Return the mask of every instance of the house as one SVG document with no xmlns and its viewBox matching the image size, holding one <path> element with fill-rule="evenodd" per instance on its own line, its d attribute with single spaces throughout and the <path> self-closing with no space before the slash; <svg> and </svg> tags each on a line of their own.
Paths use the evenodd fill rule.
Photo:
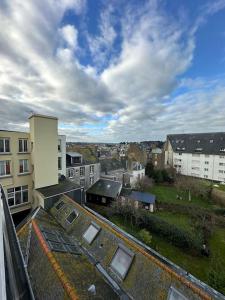
<svg viewBox="0 0 225 300">
<path fill-rule="evenodd" d="M 97 163 L 87 162 L 83 159 L 83 155 L 79 153 L 75 152 L 67 152 L 66 155 L 66 177 L 86 190 L 96 182 L 100 177 L 100 163 Z"/>
<path fill-rule="evenodd" d="M 123 187 L 120 194 L 120 198 L 122 201 L 123 204 L 125 200 L 127 200 L 129 204 L 131 200 L 135 208 L 141 208 L 151 211 L 149 212 L 154 212 L 155 208 L 156 200 L 156 196 L 150 193 L 146 193 L 137 191 L 132 191 L 132 189 L 130 188 Z"/>
<path fill-rule="evenodd" d="M 165 150 L 165 167 L 174 167 L 178 173 L 199 178 L 202 178 L 220 182 L 225 182 L 225 133 L 221 132 L 216 133 L 207 133 L 185 134 L 180 134 L 168 135 Z"/>
<path fill-rule="evenodd" d="M 21 132 L 4 130 L 0 130 L 0 180 L 6 195 L 10 209 L 12 214 L 28 210 L 34 207 L 34 190 L 40 188 L 53 185 L 57 185 L 60 176 L 65 174 L 65 163 L 66 159 L 65 154 L 65 149 L 66 137 L 58 135 L 58 119 L 54 117 L 36 114 L 32 114 L 29 118 L 29 132 Z"/>
<path fill-rule="evenodd" d="M 80 205 L 64 194 L 48 209 L 38 208 L 30 213 L 26 220 L 17 228 L 17 238 L 11 234 L 7 236 L 10 241 L 14 240 L 20 252 L 18 256 L 19 270 L 16 264 L 10 270 L 14 272 L 10 282 L 4 278 L 1 294 L 12 286 L 17 288 L 9 290 L 12 296 L 6 299 L 16 299 L 16 292 L 20 291 L 20 299 L 24 300 L 37 299 L 94 299 L 153 300 L 157 299 L 166 300 L 172 300 L 177 299 L 188 300 L 224 299 L 224 296 L 171 262 L 144 244 L 89 208 Z M 14 247 L 7 249 L 3 246 L 0 270 L 6 270 L 8 261 L 4 259 L 9 251 L 13 254 Z M 5 226 L 10 229 L 9 218 Z M 5 239 L 0 236 L 1 240 L 5 243 Z"/>
<path fill-rule="evenodd" d="M 144 178 L 145 174 L 145 168 L 141 163 L 134 161 L 133 160 L 131 167 L 130 169 L 129 167 L 127 174 L 129 175 L 130 179 L 130 183 L 131 187 L 135 187 L 136 183 L 140 180 Z"/>
<path fill-rule="evenodd" d="M 121 191 L 122 187 L 122 183 L 116 181 L 105 179 L 99 179 L 95 184 L 86 191 L 86 201 L 90 203 L 93 203 L 107 205 L 111 203 L 113 201 L 117 199 Z"/>
</svg>

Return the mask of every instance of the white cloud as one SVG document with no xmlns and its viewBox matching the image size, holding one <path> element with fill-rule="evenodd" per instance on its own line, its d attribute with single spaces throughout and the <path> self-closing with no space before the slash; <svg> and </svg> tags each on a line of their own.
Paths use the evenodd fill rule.
<svg viewBox="0 0 225 300">
<path fill-rule="evenodd" d="M 78 42 L 81 33 L 73 25 L 62 25 L 63 16 L 68 9 L 73 10 L 77 15 L 86 12 L 85 1 L 77 0 L 51 0 L 25 1 L 13 0 L 6 4 L 0 3 L 0 121 L 2 128 L 16 128 L 22 131 L 27 125 L 26 120 L 31 111 L 56 115 L 63 125 L 60 130 L 64 133 L 68 133 L 68 139 L 87 141 L 101 141 L 140 140 L 161 137 L 170 132 L 209 130 L 224 130 L 224 108 L 223 104 L 225 99 L 224 78 L 207 81 L 203 78 L 177 79 L 191 66 L 195 45 L 195 33 L 198 26 L 193 30 L 185 23 L 181 23 L 166 14 L 163 10 L 158 8 L 156 2 L 150 2 L 145 6 L 133 9 L 127 4 L 128 8 L 121 13 L 121 19 L 115 16 L 115 7 L 112 3 L 103 9 L 99 21 L 99 35 L 95 36 L 88 35 L 89 45 L 95 64 L 86 66 L 81 65 L 77 53 L 83 52 Z M 115 25 L 119 25 L 123 28 L 119 34 L 122 41 L 121 51 L 112 49 L 118 36 Z M 170 96 L 174 89 L 187 88 L 186 92 L 171 99 Z M 222 1 L 218 1 L 214 11 L 222 8 Z M 92 125 L 90 129 L 81 127 L 87 123 Z M 102 130 L 102 122 L 108 125 Z"/>
</svg>

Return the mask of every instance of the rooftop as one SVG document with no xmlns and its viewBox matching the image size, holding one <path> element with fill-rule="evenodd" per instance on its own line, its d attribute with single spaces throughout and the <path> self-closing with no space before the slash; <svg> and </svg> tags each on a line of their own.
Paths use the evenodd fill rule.
<svg viewBox="0 0 225 300">
<path fill-rule="evenodd" d="M 175 152 L 192 153 L 196 153 L 211 154 L 218 155 L 225 154 L 225 132 L 216 132 L 214 133 L 203 133 L 183 134 L 179 134 L 169 135 L 167 136 L 170 142 L 172 147 Z"/>
<path fill-rule="evenodd" d="M 40 299 L 127 299 L 146 300 L 153 299 L 170 300 L 181 294 L 183 296 L 179 299 L 203 300 L 216 299 L 225 299 L 222 295 L 201 282 L 154 251 L 90 209 L 81 206 L 66 196 L 62 196 L 48 212 L 40 208 L 19 230 L 18 234 L 24 258 L 27 254 L 27 242 L 30 238 L 28 265 L 27 269 L 31 279 L 31 283 L 35 296 Z"/>
<path fill-rule="evenodd" d="M 100 179 L 86 191 L 88 192 L 86 193 L 103 196 L 105 197 L 116 198 L 119 194 L 122 188 L 122 184 L 119 182 L 111 180 L 105 179 Z"/>
<path fill-rule="evenodd" d="M 136 191 L 132 191 L 132 192 L 129 196 L 129 198 L 137 201 L 150 204 L 154 204 L 156 199 L 156 196 L 152 194 L 148 193 L 140 192 Z"/>
</svg>

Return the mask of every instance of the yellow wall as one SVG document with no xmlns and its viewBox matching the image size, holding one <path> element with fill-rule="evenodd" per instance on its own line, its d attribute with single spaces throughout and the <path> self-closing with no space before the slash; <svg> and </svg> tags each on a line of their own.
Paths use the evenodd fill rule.
<svg viewBox="0 0 225 300">
<path fill-rule="evenodd" d="M 7 196 L 7 189 L 21 186 L 28 185 L 28 192 L 29 202 L 33 201 L 32 200 L 32 183 L 31 170 L 32 172 L 31 165 L 30 145 L 29 140 L 29 133 L 18 132 L 4 131 L 0 131 L 0 137 L 9 138 L 10 138 L 10 153 L 8 154 L 0 154 L 0 159 L 1 161 L 8 160 L 10 161 L 10 176 L 0 177 L 0 182 L 2 185 L 5 191 L 5 192 Z M 28 159 L 29 161 L 29 172 L 31 173 L 24 175 L 20 175 L 19 172 L 19 160 L 22 159 Z M 28 153 L 19 153 L 19 139 L 21 138 L 28 139 Z M 24 205 L 26 204 L 22 204 L 20 205 Z"/>
<path fill-rule="evenodd" d="M 34 168 L 33 177 L 34 187 L 35 189 L 52 185 L 58 184 L 58 135 L 57 130 L 58 122 L 57 118 L 44 116 L 40 115 L 33 115 L 29 118 L 30 124 L 30 138 L 32 146 L 31 153 L 32 163 Z"/>
</svg>

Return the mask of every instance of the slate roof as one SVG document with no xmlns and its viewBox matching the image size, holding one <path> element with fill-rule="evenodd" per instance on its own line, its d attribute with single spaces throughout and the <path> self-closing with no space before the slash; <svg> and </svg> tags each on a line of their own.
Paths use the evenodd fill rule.
<svg viewBox="0 0 225 300">
<path fill-rule="evenodd" d="M 65 193 L 72 190 L 80 188 L 80 186 L 69 180 L 65 179 L 66 180 L 61 181 L 56 185 L 49 186 L 37 189 L 36 190 L 41 193 L 44 197 L 48 197 L 53 196 L 59 194 Z"/>
<path fill-rule="evenodd" d="M 178 134 L 168 135 L 167 137 L 170 142 L 174 152 L 191 153 L 200 153 L 210 155 L 221 155 L 225 154 L 225 152 L 220 150 L 225 147 L 225 132 L 216 132 L 214 133 L 204 133 L 182 134 Z"/>
<path fill-rule="evenodd" d="M 136 191 L 132 191 L 132 192 L 129 196 L 130 199 L 145 203 L 152 204 L 154 204 L 156 199 L 156 196 L 152 194 L 148 193 L 140 192 Z"/>
<path fill-rule="evenodd" d="M 19 230 L 18 235 L 23 254 L 25 256 L 29 233 L 30 223 L 32 224 L 31 228 L 30 251 L 27 270 L 30 276 L 32 286 L 36 299 L 75 299 L 86 300 L 108 299 L 112 300 L 117 299 L 153 300 L 158 299 L 167 300 L 172 286 L 188 299 L 194 300 L 209 299 L 225 299 L 222 295 L 212 289 L 166 259 L 153 250 L 142 243 L 87 207 L 81 206 L 66 196 L 62 196 L 53 206 L 48 213 L 41 208 L 31 220 Z M 111 268 L 111 264 L 119 247 L 134 256 L 125 278 L 121 279 Z M 75 254 L 52 249 L 48 246 L 52 239 L 51 233 L 59 234 L 61 243 L 66 244 L 73 244 L 80 253 Z M 83 237 L 90 225 L 95 226 L 100 230 L 90 245 Z M 78 215 L 72 223 L 67 223 L 67 218 L 75 209 Z M 91 295 L 87 289 L 94 284 L 96 288 L 96 295 Z M 58 204 L 63 201 L 63 206 L 57 210 Z M 45 232 L 51 232 L 46 238 Z M 75 297 L 70 297 L 75 294 Z"/>
<path fill-rule="evenodd" d="M 119 182 L 106 179 L 99 179 L 95 184 L 90 187 L 87 191 L 88 194 L 92 194 L 106 197 L 115 198 L 120 194 L 122 188 L 122 184 Z"/>
<path fill-rule="evenodd" d="M 81 154 L 77 152 L 66 152 L 66 154 L 72 157 L 78 157 L 76 156 L 81 157 L 82 157 L 82 154 Z"/>
</svg>

